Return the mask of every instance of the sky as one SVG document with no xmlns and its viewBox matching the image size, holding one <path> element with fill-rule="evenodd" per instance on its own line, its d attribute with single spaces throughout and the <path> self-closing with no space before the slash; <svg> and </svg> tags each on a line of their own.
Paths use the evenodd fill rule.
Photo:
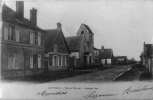
<svg viewBox="0 0 153 100">
<path fill-rule="evenodd" d="M 91 0 L 37 0 L 26 0 L 24 3 L 24 17 L 28 19 L 30 19 L 30 9 L 35 8 L 38 10 L 37 15 L 37 23 L 40 28 L 45 29 L 54 29 L 58 26 L 56 25 L 59 21 L 62 25 L 62 29 L 64 33 L 65 37 L 74 36 L 75 36 L 78 30 L 82 23 L 84 23 L 88 25 L 93 32 L 94 34 L 94 46 L 99 49 L 100 49 L 102 45 L 105 48 L 112 48 L 114 56 L 126 56 L 130 59 L 131 58 L 135 58 L 136 60 L 140 60 L 140 55 L 143 49 L 143 43 L 149 44 L 153 44 L 153 0 Z M 8 0 L 10 1 L 5 1 L 5 4 L 14 10 L 16 9 L 16 5 L 14 1 Z M 4 2 L 0 3 L 3 4 Z"/>
</svg>

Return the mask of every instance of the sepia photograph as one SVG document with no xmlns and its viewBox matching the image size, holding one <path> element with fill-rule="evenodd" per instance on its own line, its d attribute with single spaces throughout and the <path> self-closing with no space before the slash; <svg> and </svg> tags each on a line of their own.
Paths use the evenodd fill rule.
<svg viewBox="0 0 153 100">
<path fill-rule="evenodd" d="M 112 100 L 125 99 L 131 100 L 135 99 L 142 100 L 153 100 L 153 23 L 153 0 L 77 0 L 2 0 L 0 3 L 0 31 L 1 43 L 0 56 L 0 98 L 3 100 L 76 100 L 105 100 L 109 99 Z"/>
</svg>

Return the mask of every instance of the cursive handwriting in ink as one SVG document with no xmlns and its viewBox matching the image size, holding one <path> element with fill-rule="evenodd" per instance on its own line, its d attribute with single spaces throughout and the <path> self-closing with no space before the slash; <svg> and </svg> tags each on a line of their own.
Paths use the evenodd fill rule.
<svg viewBox="0 0 153 100">
<path fill-rule="evenodd" d="M 94 99 L 98 97 L 110 96 L 114 96 L 119 94 L 96 94 L 96 91 L 94 91 L 88 95 L 84 96 L 82 96 L 86 99 L 90 99 L 88 98 Z"/>
<path fill-rule="evenodd" d="M 137 89 L 131 89 L 132 87 L 131 86 L 124 91 L 123 91 L 122 95 L 127 94 L 139 92 L 144 91 L 153 90 L 153 87 L 147 87 L 147 85 L 144 86 L 144 87 Z"/>
<path fill-rule="evenodd" d="M 66 95 L 68 93 L 66 91 L 62 92 L 64 91 L 52 92 L 54 93 L 48 92 L 46 90 L 44 91 L 40 93 L 40 92 L 36 94 L 39 95 L 40 95 L 44 97 L 46 96 L 53 95 Z"/>
</svg>

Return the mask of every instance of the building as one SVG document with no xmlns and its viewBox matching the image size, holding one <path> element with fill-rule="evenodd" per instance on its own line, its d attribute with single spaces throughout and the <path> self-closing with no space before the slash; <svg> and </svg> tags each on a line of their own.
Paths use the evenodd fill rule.
<svg viewBox="0 0 153 100">
<path fill-rule="evenodd" d="M 153 44 L 145 44 L 145 43 L 144 41 L 143 54 L 143 65 L 147 67 L 145 68 L 149 69 L 147 70 L 152 73 L 153 76 Z"/>
<path fill-rule="evenodd" d="M 99 57 L 99 54 L 100 50 L 94 47 L 94 66 L 100 66 L 101 65 Z"/>
<path fill-rule="evenodd" d="M 99 57 L 102 65 L 109 65 L 114 64 L 114 59 L 113 50 L 111 49 L 104 49 L 104 46 L 102 46 L 102 47 L 99 54 L 100 57 Z"/>
<path fill-rule="evenodd" d="M 120 64 L 127 64 L 127 56 L 116 56 L 117 62 L 115 63 Z"/>
<path fill-rule="evenodd" d="M 76 69 L 86 67 L 90 65 L 89 60 L 91 57 L 90 51 L 89 53 L 88 51 L 88 47 L 87 42 L 84 36 L 73 36 L 69 37 L 66 37 L 66 40 L 70 49 L 71 53 L 70 58 L 71 62 L 70 63 L 70 67 L 73 67 L 70 69 Z"/>
<path fill-rule="evenodd" d="M 34 8 L 33 7 L 30 11 L 30 22 L 28 19 L 24 18 L 24 1 L 16 1 L 16 11 L 13 10 L 6 5 L 4 4 L 2 7 L 2 21 L 1 40 L 1 72 L 2 78 L 7 78 L 12 77 L 23 76 L 28 75 L 39 74 L 44 72 L 44 60 L 43 62 L 44 56 L 44 43 L 43 38 L 45 31 L 44 31 L 40 28 L 37 25 L 37 10 Z"/>
<path fill-rule="evenodd" d="M 90 28 L 88 28 L 90 27 L 84 24 L 82 24 L 79 29 L 77 33 L 77 36 L 75 36 L 67 37 L 66 39 L 71 52 L 71 57 L 70 59 L 72 63 L 71 64 L 72 69 L 77 68 L 87 68 L 92 67 L 93 63 L 94 55 L 94 35 Z"/>
<path fill-rule="evenodd" d="M 68 70 L 69 68 L 69 57 L 70 51 L 65 38 L 63 33 L 62 28 L 60 23 L 57 23 L 57 29 L 53 29 L 45 30 L 46 31 L 45 36 L 45 66 L 49 72 L 52 71 L 57 71 Z"/>
</svg>

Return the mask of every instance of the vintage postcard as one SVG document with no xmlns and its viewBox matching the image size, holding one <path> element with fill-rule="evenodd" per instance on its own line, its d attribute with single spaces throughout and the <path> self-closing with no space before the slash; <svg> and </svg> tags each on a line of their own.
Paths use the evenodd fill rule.
<svg viewBox="0 0 153 100">
<path fill-rule="evenodd" d="M 14 0 L 1 0 L 0 12 L 1 16 L 0 25 L 1 34 L 0 35 L 1 39 L 0 60 L 0 74 L 1 78 L 0 85 L 0 98 L 3 100 L 103 100 L 126 99 L 130 100 L 137 99 L 153 100 L 153 0 L 71 0 Z"/>
</svg>

